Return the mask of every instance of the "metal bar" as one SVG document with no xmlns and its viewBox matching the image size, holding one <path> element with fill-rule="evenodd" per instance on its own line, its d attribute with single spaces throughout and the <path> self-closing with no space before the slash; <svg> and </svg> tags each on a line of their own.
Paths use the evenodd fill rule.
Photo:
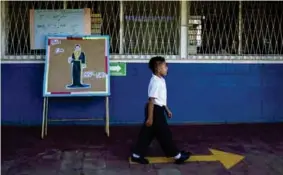
<svg viewBox="0 0 283 175">
<path fill-rule="evenodd" d="M 227 60 L 252 60 L 273 61 L 279 61 L 283 60 L 283 55 L 277 54 L 268 54 L 264 55 L 256 54 L 246 54 L 236 55 L 220 54 L 222 55 L 216 54 L 198 54 L 194 55 L 189 55 L 188 59 L 186 60 L 210 60 L 212 61 L 216 59 Z M 27 64 L 34 63 L 32 64 L 37 63 L 41 64 L 44 63 L 44 56 L 42 55 L 4 55 L 4 59 L 2 56 L 1 64 L 11 64 L 16 63 L 14 64 L 22 63 L 20 64 L 29 63 Z M 110 55 L 110 62 L 127 62 L 132 63 L 130 62 L 139 63 L 144 63 L 148 62 L 148 58 L 149 59 L 155 55 L 120 55 L 116 54 L 118 55 Z M 185 61 L 180 59 L 180 55 L 160 55 L 165 57 L 167 59 L 165 60 L 178 61 L 180 62 Z"/>
</svg>

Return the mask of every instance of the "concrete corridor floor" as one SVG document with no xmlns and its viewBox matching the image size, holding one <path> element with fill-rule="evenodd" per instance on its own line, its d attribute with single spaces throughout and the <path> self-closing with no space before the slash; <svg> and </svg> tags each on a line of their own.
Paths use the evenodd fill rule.
<svg viewBox="0 0 283 175">
<path fill-rule="evenodd" d="M 192 159 L 184 165 L 177 165 L 170 163 L 156 163 L 145 165 L 130 164 L 128 160 L 131 147 L 134 143 L 139 131 L 140 126 L 116 126 L 110 128 L 110 138 L 105 136 L 103 127 L 93 126 L 64 126 L 48 127 L 48 136 L 42 140 L 40 138 L 40 128 L 30 127 L 10 127 L 2 126 L 1 168 L 1 175 L 116 175 L 140 175 L 144 174 L 155 175 L 267 175 L 283 175 L 283 123 L 275 124 L 252 124 L 218 125 L 199 125 L 173 126 L 171 127 L 174 138 L 178 146 L 182 149 L 187 149 L 193 153 Z M 162 151 L 157 142 L 155 140 L 149 148 L 148 155 L 151 157 L 164 156 Z M 160 161 L 165 159 L 157 159 Z"/>
</svg>

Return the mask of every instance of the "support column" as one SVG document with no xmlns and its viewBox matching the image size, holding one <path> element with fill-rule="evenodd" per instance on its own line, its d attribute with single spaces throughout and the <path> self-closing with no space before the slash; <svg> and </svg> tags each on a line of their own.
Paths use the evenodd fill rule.
<svg viewBox="0 0 283 175">
<path fill-rule="evenodd" d="M 119 10 L 120 14 L 119 12 L 120 18 L 120 23 L 119 38 L 119 53 L 120 55 L 124 54 L 124 47 L 123 49 L 124 44 L 123 39 L 124 41 L 124 5 L 123 1 L 120 1 L 120 12 Z"/>
<path fill-rule="evenodd" d="M 238 21 L 238 54 L 241 55 L 242 53 L 242 27 L 243 29 L 242 24 L 243 21 L 242 16 L 242 1 L 239 1 L 239 6 Z"/>
<path fill-rule="evenodd" d="M 0 9 L 1 13 L 0 22 L 0 29 L 1 41 L 0 54 L 0 58 L 1 60 L 4 59 L 7 43 L 6 37 L 7 35 L 6 36 L 7 29 L 6 31 L 7 27 L 7 6 L 8 1 L 0 1 Z"/>
<path fill-rule="evenodd" d="M 181 59 L 187 59 L 188 57 L 188 2 L 186 1 L 181 1 L 181 23 L 180 40 L 180 53 Z"/>
<path fill-rule="evenodd" d="M 63 9 L 67 9 L 67 1 L 65 1 L 67 0 L 63 1 Z"/>
</svg>

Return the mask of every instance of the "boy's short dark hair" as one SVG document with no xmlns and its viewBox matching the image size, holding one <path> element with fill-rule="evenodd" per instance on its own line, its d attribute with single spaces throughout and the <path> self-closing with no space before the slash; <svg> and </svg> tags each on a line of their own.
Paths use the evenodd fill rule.
<svg viewBox="0 0 283 175">
<path fill-rule="evenodd" d="M 155 73 L 157 67 L 160 63 L 164 63 L 165 62 L 165 58 L 160 56 L 155 56 L 157 57 L 152 57 L 149 62 L 148 65 L 150 70 L 154 73 Z"/>
</svg>

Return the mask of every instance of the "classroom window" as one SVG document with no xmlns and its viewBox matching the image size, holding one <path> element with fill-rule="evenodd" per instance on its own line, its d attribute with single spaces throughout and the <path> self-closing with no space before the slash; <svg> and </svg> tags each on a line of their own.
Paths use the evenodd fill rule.
<svg viewBox="0 0 283 175">
<path fill-rule="evenodd" d="M 30 46 L 29 9 L 61 9 L 66 8 L 70 9 L 89 8 L 92 10 L 92 34 L 101 34 L 110 35 L 110 51 L 112 55 L 138 55 L 138 56 L 131 59 L 140 59 L 139 55 L 178 55 L 180 54 L 180 25 L 181 14 L 180 1 L 123 1 L 123 13 L 120 13 L 120 1 L 69 1 L 65 2 L 61 1 L 9 1 L 0 3 L 5 4 L 4 32 L 5 44 L 0 47 L 5 47 L 5 55 L 16 56 L 20 59 L 24 56 L 40 56 L 41 60 L 45 54 L 45 50 L 32 50 Z M 208 1 L 188 1 L 188 55 L 283 55 L 283 10 L 279 8 L 283 6 L 283 1 L 273 2 L 269 2 L 241 1 L 241 10 L 239 5 L 239 1 L 216 2 Z M 120 19 L 120 14 L 123 14 L 123 23 Z M 122 32 L 120 36 L 120 28 Z"/>
<path fill-rule="evenodd" d="M 124 3 L 124 45 L 123 49 L 124 54 L 143 54 L 148 55 L 152 54 L 173 55 L 179 55 L 180 23 L 180 2 L 176 1 L 135 1 L 131 2 L 126 0 Z"/>
</svg>

